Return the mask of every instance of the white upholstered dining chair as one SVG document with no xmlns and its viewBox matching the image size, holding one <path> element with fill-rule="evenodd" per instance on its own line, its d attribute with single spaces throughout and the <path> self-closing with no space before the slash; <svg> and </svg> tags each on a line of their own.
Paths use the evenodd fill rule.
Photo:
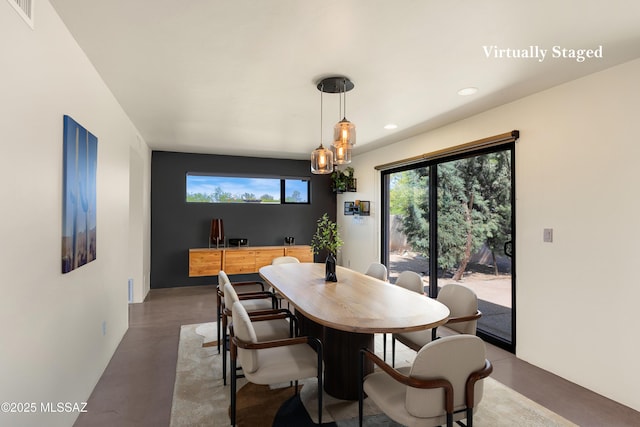
<svg viewBox="0 0 640 427">
<path fill-rule="evenodd" d="M 240 362 L 244 376 L 251 383 L 265 385 L 283 383 L 295 381 L 294 394 L 298 394 L 298 380 L 316 377 L 318 382 L 318 424 L 322 425 L 323 353 L 322 344 L 317 338 L 307 337 L 297 337 L 267 341 L 259 339 L 255 327 L 262 320 L 258 318 L 252 321 L 244 307 L 239 303 L 234 303 L 232 310 L 232 323 L 230 327 L 231 361 L 231 405 L 230 409 L 231 425 L 235 425 L 236 419 L 237 363 Z"/>
<path fill-rule="evenodd" d="M 415 272 L 407 270 L 400 273 L 396 281 L 396 285 L 408 290 L 413 291 L 420 294 L 424 294 L 424 283 L 421 275 Z M 395 342 L 392 334 L 392 366 L 395 366 Z M 383 360 L 387 361 L 386 360 L 386 333 L 383 338 L 384 347 L 383 348 Z"/>
<path fill-rule="evenodd" d="M 485 344 L 480 338 L 472 335 L 456 335 L 443 338 L 429 343 L 418 352 L 412 365 L 395 370 L 368 349 L 361 349 L 359 401 L 359 425 L 363 426 L 363 403 L 365 394 L 391 419 L 403 425 L 424 427 L 446 425 L 451 427 L 455 421 L 462 425 L 461 420 L 466 419 L 466 427 L 473 427 L 473 414 L 483 397 L 483 379 L 490 375 L 493 369 L 491 363 L 486 359 Z M 364 377 L 363 368 L 365 359 L 370 359 L 379 369 Z"/>
<path fill-rule="evenodd" d="M 221 269 L 218 274 L 218 284 L 216 288 L 216 308 L 217 330 L 217 345 L 218 353 L 220 353 L 222 340 L 222 315 L 224 307 L 224 283 L 230 283 L 241 293 L 264 292 L 264 283 L 260 281 L 241 281 L 231 282 L 227 274 Z M 251 306 L 250 309 L 264 309 L 268 308 L 264 298 L 258 298 L 262 301 L 246 302 L 245 305 Z"/>
<path fill-rule="evenodd" d="M 420 294 L 424 294 L 424 283 L 421 275 L 413 271 L 408 271 L 408 270 L 400 273 L 396 281 L 396 285 L 415 292 Z"/>
<path fill-rule="evenodd" d="M 384 264 L 377 262 L 372 262 L 364 274 L 369 276 L 374 277 L 380 280 L 387 281 L 388 279 L 388 272 L 387 268 Z M 382 341 L 383 343 L 383 359 L 386 360 L 386 351 L 387 337 L 386 333 L 383 333 Z"/>
<path fill-rule="evenodd" d="M 273 259 L 271 264 L 274 265 L 284 264 L 289 263 L 298 263 L 300 262 L 298 258 L 291 256 L 280 256 Z"/>
<path fill-rule="evenodd" d="M 381 263 L 377 262 L 372 262 L 369 266 L 365 273 L 366 275 L 377 278 L 384 281 L 388 281 L 388 271 L 385 265 Z"/>
<path fill-rule="evenodd" d="M 449 308 L 450 315 L 445 325 L 440 327 L 446 330 L 450 334 L 465 334 L 476 335 L 477 321 L 482 314 L 478 309 L 478 301 L 477 296 L 473 290 L 463 285 L 453 283 L 443 286 L 439 291 L 437 300 L 445 305 Z M 392 366 L 395 366 L 395 342 L 396 340 L 416 351 L 420 350 L 423 346 L 437 338 L 437 328 L 430 329 L 412 332 L 396 333 L 392 335 Z"/>
<path fill-rule="evenodd" d="M 256 336 L 261 340 L 273 340 L 294 337 L 296 326 L 295 318 L 292 313 L 287 310 L 267 308 L 268 309 L 246 310 L 251 318 L 260 318 L 264 320 L 255 324 Z M 238 301 L 242 305 L 243 299 L 251 298 L 251 296 L 246 294 L 241 297 L 236 293 L 234 287 L 229 283 L 225 283 L 224 288 L 224 308 L 222 317 L 224 336 L 223 343 L 224 347 L 223 354 L 222 372 L 224 385 L 226 385 L 227 373 L 226 375 L 228 342 L 226 334 L 228 324 L 228 320 L 232 315 L 231 307 Z"/>
<path fill-rule="evenodd" d="M 273 265 L 277 265 L 295 263 L 300 263 L 299 259 L 293 256 L 280 256 L 273 259 L 271 264 Z M 282 295 L 277 292 L 272 288 L 271 287 L 271 291 L 275 294 L 278 301 L 278 306 L 281 307 L 283 298 Z M 289 308 L 288 304 L 287 305 Z"/>
</svg>

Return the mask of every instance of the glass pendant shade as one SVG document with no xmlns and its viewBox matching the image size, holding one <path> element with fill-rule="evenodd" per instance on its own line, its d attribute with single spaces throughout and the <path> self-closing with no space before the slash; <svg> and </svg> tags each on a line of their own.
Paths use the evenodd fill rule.
<svg viewBox="0 0 640 427">
<path fill-rule="evenodd" d="M 356 132 L 355 125 L 349 121 L 345 118 L 344 118 L 334 126 L 334 145 L 343 145 L 348 144 L 351 146 L 355 145 L 356 139 Z"/>
<path fill-rule="evenodd" d="M 317 174 L 328 174 L 333 172 L 334 162 L 334 155 L 332 151 L 324 148 L 322 144 L 316 149 L 312 152 L 311 159 L 311 169 L 312 173 Z"/>
<path fill-rule="evenodd" d="M 325 78 L 318 82 L 316 87 L 320 92 L 320 146 L 312 152 L 311 161 L 311 171 L 315 174 L 329 174 L 333 172 L 334 168 L 334 164 L 339 165 L 351 163 L 351 155 L 352 147 L 355 143 L 355 125 L 350 122 L 346 119 L 346 93 L 354 88 L 354 84 L 347 78 L 343 76 L 335 76 Z M 334 134 L 333 143 L 330 150 L 324 148 L 322 144 L 323 102 L 322 93 L 339 94 L 339 116 L 345 117 L 334 126 Z"/>
<path fill-rule="evenodd" d="M 339 141 L 335 141 L 332 147 L 333 155 L 334 153 L 334 161 L 336 165 L 348 164 L 351 163 L 351 158 L 352 150 L 350 144 L 338 144 Z"/>
</svg>

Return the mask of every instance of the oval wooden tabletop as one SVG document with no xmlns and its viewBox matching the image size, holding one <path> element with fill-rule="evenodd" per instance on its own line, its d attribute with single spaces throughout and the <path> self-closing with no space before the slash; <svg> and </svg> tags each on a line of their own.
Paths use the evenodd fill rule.
<svg viewBox="0 0 640 427">
<path fill-rule="evenodd" d="M 448 308 L 438 301 L 352 270 L 340 266 L 336 267 L 338 282 L 325 282 L 325 265 L 321 263 L 292 263 L 266 266 L 259 269 L 260 276 L 287 299 L 296 309 L 309 318 L 320 324 L 339 330 L 362 333 L 383 333 L 406 332 L 432 328 L 444 324 L 450 314 Z"/>
</svg>

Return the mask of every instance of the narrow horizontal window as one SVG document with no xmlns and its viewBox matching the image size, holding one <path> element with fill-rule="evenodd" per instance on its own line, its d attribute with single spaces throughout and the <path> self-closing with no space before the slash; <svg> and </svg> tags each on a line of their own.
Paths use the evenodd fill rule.
<svg viewBox="0 0 640 427">
<path fill-rule="evenodd" d="M 191 203 L 232 203 L 273 204 L 296 203 L 309 203 L 309 190 L 310 182 L 306 179 L 290 179 L 258 177 L 247 177 L 212 175 L 204 174 L 188 173 L 186 177 L 186 202 Z"/>
</svg>

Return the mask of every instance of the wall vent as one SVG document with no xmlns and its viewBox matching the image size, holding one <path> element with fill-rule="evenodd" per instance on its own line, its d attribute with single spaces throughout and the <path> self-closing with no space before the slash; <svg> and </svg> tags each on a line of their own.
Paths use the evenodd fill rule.
<svg viewBox="0 0 640 427">
<path fill-rule="evenodd" d="M 33 4 L 35 0 L 7 0 L 14 8 L 23 19 L 32 29 L 34 28 L 33 11 Z"/>
</svg>

